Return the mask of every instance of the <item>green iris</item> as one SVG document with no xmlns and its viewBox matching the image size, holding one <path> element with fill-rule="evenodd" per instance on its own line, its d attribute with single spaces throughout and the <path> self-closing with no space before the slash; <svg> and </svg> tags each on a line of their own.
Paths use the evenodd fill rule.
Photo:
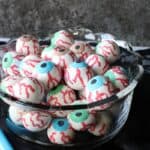
<svg viewBox="0 0 150 150">
<path fill-rule="evenodd" d="M 88 111 L 84 110 L 78 110 L 71 112 L 69 116 L 71 120 L 78 123 L 83 122 L 88 119 L 89 115 Z"/>
<path fill-rule="evenodd" d="M 48 96 L 54 95 L 57 94 L 63 89 L 64 85 L 61 84 L 56 87 L 50 90 L 50 93 L 49 91 Z"/>
<path fill-rule="evenodd" d="M 11 65 L 13 61 L 13 56 L 12 58 L 11 52 L 10 54 L 9 52 L 5 54 L 2 60 L 2 67 L 5 68 L 9 68 Z"/>
</svg>

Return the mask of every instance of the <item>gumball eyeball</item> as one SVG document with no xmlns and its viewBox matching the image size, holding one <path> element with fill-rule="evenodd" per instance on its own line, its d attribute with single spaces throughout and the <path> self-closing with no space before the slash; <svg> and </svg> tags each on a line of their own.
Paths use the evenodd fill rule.
<svg viewBox="0 0 150 150">
<path fill-rule="evenodd" d="M 37 64 L 41 61 L 41 58 L 35 55 L 29 55 L 25 57 L 21 62 L 20 66 L 18 67 L 20 67 L 19 71 L 20 69 L 20 74 L 24 77 L 32 77 L 32 74 L 33 70 Z"/>
<path fill-rule="evenodd" d="M 94 72 L 99 75 L 103 75 L 108 69 L 109 68 L 109 64 L 104 57 L 96 54 L 93 54 L 88 57 L 87 58 L 85 62 L 87 63 L 89 67 L 91 67 Z"/>
<path fill-rule="evenodd" d="M 90 55 L 94 52 L 94 51 L 91 46 L 87 43 L 82 41 L 75 41 L 74 43 L 70 48 L 71 51 L 75 54 L 77 58 L 83 61 L 84 60 Z"/>
<path fill-rule="evenodd" d="M 48 60 L 52 62 L 53 62 L 55 54 L 54 47 L 52 46 L 47 46 L 49 47 L 45 47 L 42 52 L 41 54 L 41 58 L 44 60 L 48 61 Z"/>
<path fill-rule="evenodd" d="M 30 111 L 28 112 L 27 112 L 23 115 L 22 120 L 23 126 L 28 130 L 32 132 L 39 132 L 46 129 L 46 127 L 47 129 L 50 123 L 52 118 L 51 117 L 49 113 L 40 111 Z"/>
<path fill-rule="evenodd" d="M 94 114 L 91 113 L 87 110 L 83 110 L 79 109 L 81 110 L 76 110 L 71 112 L 67 117 L 69 122 L 73 129 L 74 129 L 78 131 L 83 131 L 87 130 L 90 126 L 91 125 L 95 122 L 95 118 Z"/>
<path fill-rule="evenodd" d="M 75 90 L 80 90 L 84 89 L 89 79 L 93 76 L 93 72 L 92 71 L 87 65 L 85 62 L 74 62 L 72 63 L 66 68 L 65 73 L 64 79 L 65 79 L 66 84 L 70 87 Z"/>
<path fill-rule="evenodd" d="M 49 61 L 42 61 L 36 65 L 33 72 L 32 77 L 36 78 L 37 79 L 44 84 L 46 90 L 51 89 L 57 86 L 61 79 L 61 70 L 54 65 L 55 64 Z"/>
<path fill-rule="evenodd" d="M 59 55 L 53 56 L 53 60 L 52 60 L 54 64 L 55 64 L 59 67 L 64 70 L 69 66 L 69 64 L 73 62 L 76 58 L 74 54 L 70 52 L 67 52 L 69 53 L 65 53 L 64 55 Z"/>
<path fill-rule="evenodd" d="M 124 89 L 127 85 L 128 87 L 129 81 L 129 80 L 126 74 L 126 72 L 124 68 L 120 66 L 113 66 L 112 68 L 107 71 L 104 75 L 105 77 L 109 79 L 116 88 L 120 90 Z"/>
<path fill-rule="evenodd" d="M 65 144 L 69 143 L 74 139 L 75 133 L 73 129 L 71 127 L 67 119 L 65 118 L 55 118 L 57 119 L 53 119 L 50 126 L 47 131 L 47 134 L 49 139 L 52 143 L 59 144 Z"/>
<path fill-rule="evenodd" d="M 5 54 L 2 60 L 2 67 L 5 73 L 9 75 L 12 75 L 19 76 L 20 74 L 19 68 L 20 62 L 23 58 L 23 56 L 21 55 L 19 55 L 15 52 L 9 52 L 5 53 Z"/>
<path fill-rule="evenodd" d="M 18 76 L 8 76 L 3 79 L 2 80 L 0 84 L 0 89 L 4 92 L 11 95 L 11 96 L 15 96 L 15 93 L 14 86 L 18 81 L 22 79 L 22 77 Z"/>
<path fill-rule="evenodd" d="M 114 89 L 114 87 L 110 81 L 106 78 L 102 76 L 98 75 L 94 77 L 89 80 L 86 86 L 85 90 L 86 94 L 86 98 L 89 103 L 102 100 L 109 97 L 113 95 L 115 87 Z M 101 110 L 108 108 L 109 107 L 110 107 L 111 104 L 109 103 L 96 107 Z"/>
<path fill-rule="evenodd" d="M 72 103 L 76 100 L 76 95 L 74 91 L 69 87 L 65 85 L 61 84 L 58 85 L 58 86 L 53 89 L 52 89 L 48 92 L 47 99 L 48 104 L 52 105 L 53 106 L 59 106 L 68 105 Z M 56 116 L 59 117 L 66 117 L 67 115 L 70 111 L 51 111 L 51 114 L 56 117 Z"/>
<path fill-rule="evenodd" d="M 18 107 L 12 106 L 10 106 L 8 110 L 9 116 L 13 123 L 15 123 L 17 125 L 22 125 L 22 117 L 24 114 L 25 112 L 26 114 L 26 110 Z"/>
<path fill-rule="evenodd" d="M 23 55 L 27 55 L 31 54 L 38 55 L 40 54 L 40 48 L 38 40 L 33 36 L 31 35 L 23 35 L 17 39 L 16 44 L 16 52 L 19 54 Z"/>
<path fill-rule="evenodd" d="M 69 49 L 70 47 L 73 43 L 74 42 L 73 35 L 67 31 L 63 30 L 59 30 L 61 31 L 56 32 L 51 39 L 51 45 L 62 48 Z"/>
<path fill-rule="evenodd" d="M 109 63 L 113 63 L 114 62 L 118 59 L 120 58 L 120 50 L 118 46 L 114 41 L 108 40 L 103 40 L 103 41 L 97 44 L 96 49 L 96 53 L 103 56 Z"/>
<path fill-rule="evenodd" d="M 96 115 L 96 122 L 93 124 L 92 124 L 88 130 L 90 133 L 96 136 L 102 136 L 106 135 L 109 131 L 111 127 L 112 121 L 112 116 L 109 114 L 105 112 L 98 112 Z"/>
<path fill-rule="evenodd" d="M 41 82 L 36 79 L 32 78 L 25 77 L 20 80 L 14 85 L 15 97 L 17 97 L 19 101 L 20 100 L 25 102 L 36 103 L 41 103 L 43 100 L 45 93 L 44 85 Z"/>
</svg>

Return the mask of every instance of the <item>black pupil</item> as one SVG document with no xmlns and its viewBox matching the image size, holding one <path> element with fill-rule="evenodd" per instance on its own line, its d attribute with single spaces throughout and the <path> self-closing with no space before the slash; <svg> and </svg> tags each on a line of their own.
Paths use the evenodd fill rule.
<svg viewBox="0 0 150 150">
<path fill-rule="evenodd" d="M 48 64 L 45 63 L 41 64 L 41 67 L 46 67 L 46 65 Z"/>
<path fill-rule="evenodd" d="M 61 49 L 58 51 L 63 52 L 65 51 L 65 49 Z"/>
<path fill-rule="evenodd" d="M 65 125 L 64 124 L 64 121 L 58 121 L 58 125 L 61 126 Z"/>
<path fill-rule="evenodd" d="M 7 62 L 8 58 L 4 58 L 4 62 Z"/>
<path fill-rule="evenodd" d="M 81 61 L 82 60 L 78 59 L 77 58 L 76 63 L 81 63 Z"/>
<path fill-rule="evenodd" d="M 94 79 L 91 81 L 91 84 L 97 83 L 95 82 L 98 80 Z"/>
<path fill-rule="evenodd" d="M 76 45 L 75 48 L 78 49 L 81 47 L 78 45 Z"/>
<path fill-rule="evenodd" d="M 77 115 L 75 116 L 79 117 L 83 114 L 80 112 L 79 112 L 75 114 Z"/>
</svg>

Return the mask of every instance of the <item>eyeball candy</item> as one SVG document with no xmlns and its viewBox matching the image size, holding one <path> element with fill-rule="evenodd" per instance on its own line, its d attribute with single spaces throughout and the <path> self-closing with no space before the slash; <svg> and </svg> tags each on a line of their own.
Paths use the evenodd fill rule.
<svg viewBox="0 0 150 150">
<path fill-rule="evenodd" d="M 73 111 L 67 116 L 69 122 L 73 129 L 79 131 L 83 131 L 87 130 L 90 126 L 91 125 L 95 122 L 95 117 L 93 113 L 91 113 L 87 110 L 84 110 L 81 109 Z"/>
<path fill-rule="evenodd" d="M 26 56 L 21 62 L 20 67 L 20 74 L 24 77 L 32 77 L 32 74 L 33 70 L 37 64 L 41 61 L 41 58 L 35 55 L 30 55 Z"/>
<path fill-rule="evenodd" d="M 96 53 L 103 56 L 109 63 L 113 63 L 114 62 L 118 59 L 119 59 L 120 55 L 120 50 L 118 46 L 114 41 L 109 40 L 105 40 L 97 44 L 96 49 Z"/>
<path fill-rule="evenodd" d="M 54 64 L 55 64 L 59 67 L 63 69 L 63 70 L 67 68 L 69 64 L 73 62 L 75 59 L 75 55 L 73 53 L 69 52 L 63 55 L 59 56 L 58 55 L 54 56 L 53 60 L 52 60 Z"/>
<path fill-rule="evenodd" d="M 13 75 L 18 76 L 20 75 L 19 69 L 20 61 L 22 60 L 23 56 L 21 55 L 19 55 L 15 52 L 9 52 L 5 53 L 5 54 L 2 60 L 2 67 L 5 73 L 9 75 Z"/>
<path fill-rule="evenodd" d="M 93 76 L 93 72 L 92 71 L 87 65 L 85 62 L 74 62 L 72 63 L 66 68 L 65 73 L 64 79 L 65 79 L 66 84 L 70 87 L 75 90 L 80 90 L 84 89 L 89 79 Z"/>
<path fill-rule="evenodd" d="M 69 49 L 70 47 L 73 43 L 74 42 L 73 35 L 67 31 L 63 30 L 59 30 L 61 31 L 56 32 L 51 39 L 51 45 L 57 47 L 64 48 L 65 49 Z"/>
<path fill-rule="evenodd" d="M 23 115 L 22 120 L 23 126 L 28 130 L 32 132 L 39 132 L 47 128 L 48 128 L 48 127 L 50 123 L 52 118 L 51 117 L 49 113 L 40 111 L 31 111 L 27 112 Z"/>
<path fill-rule="evenodd" d="M 53 62 L 55 54 L 54 48 L 51 46 L 47 46 L 49 47 L 45 47 L 42 52 L 41 54 L 41 58 L 44 60 L 48 60 L 52 62 Z"/>
<path fill-rule="evenodd" d="M 86 97 L 86 98 L 89 103 L 102 100 L 109 97 L 113 94 L 114 90 L 114 88 L 110 81 L 106 78 L 102 76 L 98 75 L 94 77 L 89 80 L 87 84 L 85 89 Z M 101 110 L 108 108 L 111 104 L 109 103 L 102 105 L 92 109 L 97 109 L 97 108 Z"/>
<path fill-rule="evenodd" d="M 10 106 L 8 110 L 9 116 L 13 123 L 15 123 L 17 125 L 22 125 L 22 118 L 24 114 L 25 112 L 26 114 L 26 110 L 18 107 L 12 106 Z"/>
<path fill-rule="evenodd" d="M 44 86 L 41 82 L 36 79 L 32 78 L 24 77 L 23 79 L 19 81 L 14 85 L 15 97 L 16 97 L 20 100 L 26 102 L 36 103 L 40 103 L 43 100 L 45 92 Z"/>
<path fill-rule="evenodd" d="M 47 47 L 43 50 L 42 55 L 41 54 L 42 59 L 51 61 L 52 62 L 59 67 L 63 69 L 64 69 L 71 63 L 76 59 L 74 54 L 70 52 L 63 52 L 65 51 L 67 50 L 65 48 L 64 50 L 62 53 L 61 50 L 63 50 L 62 48 L 57 48 L 60 49 L 59 53 L 58 51 L 57 53 L 56 50 L 54 47 L 50 46 L 51 47 Z"/>
<path fill-rule="evenodd" d="M 0 84 L 0 89 L 4 92 L 11 95 L 11 96 L 15 96 L 14 84 L 15 84 L 20 80 L 23 78 L 19 76 L 8 76 L 3 79 L 2 80 Z"/>
<path fill-rule="evenodd" d="M 70 48 L 71 51 L 75 54 L 78 59 L 83 61 L 84 60 L 90 55 L 92 54 L 94 50 L 92 48 L 88 43 L 81 41 L 75 41 L 74 43 Z"/>
<path fill-rule="evenodd" d="M 74 91 L 72 89 L 65 85 L 61 84 L 58 85 L 58 86 L 53 89 L 52 89 L 48 92 L 47 99 L 48 104 L 52 105 L 53 106 L 59 106 L 68 105 L 72 103 L 76 100 L 76 96 Z M 55 116 L 59 117 L 63 117 L 67 116 L 67 115 L 69 111 L 56 111 L 52 112 L 51 110 L 52 115 Z"/>
<path fill-rule="evenodd" d="M 33 36 L 31 35 L 23 35 L 17 39 L 16 44 L 16 51 L 18 54 L 25 55 L 33 54 L 35 55 L 39 55 L 40 51 L 40 48 L 38 40 Z"/>
<path fill-rule="evenodd" d="M 75 133 L 73 129 L 71 127 L 67 119 L 65 118 L 55 118 L 57 119 L 53 119 L 50 126 L 47 131 L 47 134 L 49 139 L 52 143 L 59 144 L 65 144 L 69 143 L 74 139 Z"/>
<path fill-rule="evenodd" d="M 96 120 L 95 124 L 92 124 L 88 130 L 90 133 L 96 136 L 102 136 L 106 135 L 109 131 L 111 126 L 112 120 L 112 118 L 108 113 L 104 112 L 98 112 L 96 115 Z"/>
<path fill-rule="evenodd" d="M 124 68 L 120 66 L 113 66 L 112 68 L 107 71 L 104 75 L 106 77 L 111 81 L 114 86 L 120 90 L 124 89 L 127 85 L 128 87 L 129 81 L 129 80 L 126 74 L 126 72 Z"/>
<path fill-rule="evenodd" d="M 88 57 L 87 58 L 85 62 L 87 63 L 89 67 L 91 67 L 94 72 L 99 75 L 103 75 L 108 69 L 109 68 L 109 64 L 104 57 L 96 54 L 93 54 Z"/>
<path fill-rule="evenodd" d="M 51 89 L 57 86 L 61 79 L 61 70 L 52 63 L 53 62 L 47 61 L 42 61 L 36 65 L 33 72 L 32 77 L 36 78 L 38 80 L 44 84 L 46 90 Z"/>
</svg>

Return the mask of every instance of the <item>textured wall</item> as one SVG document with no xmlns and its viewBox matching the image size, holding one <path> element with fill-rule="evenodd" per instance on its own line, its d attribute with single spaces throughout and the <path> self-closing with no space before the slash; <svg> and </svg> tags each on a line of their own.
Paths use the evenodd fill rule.
<svg viewBox="0 0 150 150">
<path fill-rule="evenodd" d="M 34 32 L 31 30 L 39 30 L 43 33 L 46 28 L 52 29 L 54 31 L 58 28 L 72 26 L 81 25 L 89 28 L 95 31 L 99 31 L 108 32 L 113 34 L 120 38 L 130 41 L 135 44 L 144 45 L 150 45 L 150 0 L 0 0 L 0 36 L 17 36 L 23 33 L 30 32 Z"/>
</svg>

